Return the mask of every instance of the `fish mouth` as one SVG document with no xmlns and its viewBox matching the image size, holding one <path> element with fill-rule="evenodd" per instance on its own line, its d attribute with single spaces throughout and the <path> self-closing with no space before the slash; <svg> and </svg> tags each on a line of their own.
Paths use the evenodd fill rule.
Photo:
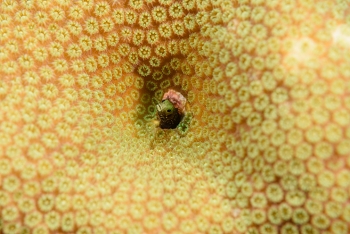
<svg viewBox="0 0 350 234">
<path fill-rule="evenodd" d="M 160 112 L 162 109 L 161 104 L 157 104 L 156 107 L 158 112 Z"/>
</svg>

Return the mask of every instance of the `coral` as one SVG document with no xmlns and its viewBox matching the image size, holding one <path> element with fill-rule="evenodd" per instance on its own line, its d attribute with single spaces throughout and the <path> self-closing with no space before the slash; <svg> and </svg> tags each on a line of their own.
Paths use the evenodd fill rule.
<svg viewBox="0 0 350 234">
<path fill-rule="evenodd" d="M 0 7 L 0 233 L 284 233 L 348 233 L 350 220 L 350 107 L 349 6 L 348 1 L 254 0 L 79 0 L 30 1 L 2 0 Z M 158 104 L 168 98 L 184 116 L 176 129 L 161 129 L 156 116 Z"/>
</svg>

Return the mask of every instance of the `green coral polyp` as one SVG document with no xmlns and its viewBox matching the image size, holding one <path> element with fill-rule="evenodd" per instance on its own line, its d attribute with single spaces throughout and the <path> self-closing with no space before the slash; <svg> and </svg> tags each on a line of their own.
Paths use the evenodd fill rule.
<svg viewBox="0 0 350 234">
<path fill-rule="evenodd" d="M 177 128 L 179 131 L 181 135 L 183 135 L 187 133 L 189 129 L 192 118 L 192 114 L 186 114 L 183 118 L 182 120 L 177 127 Z"/>
</svg>

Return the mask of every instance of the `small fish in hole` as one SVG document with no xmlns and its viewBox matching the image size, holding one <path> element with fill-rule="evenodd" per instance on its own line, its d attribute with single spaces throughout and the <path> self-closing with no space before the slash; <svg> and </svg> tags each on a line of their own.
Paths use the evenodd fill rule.
<svg viewBox="0 0 350 234">
<path fill-rule="evenodd" d="M 174 129 L 178 126 L 182 119 L 185 113 L 186 98 L 180 93 L 171 89 L 163 95 L 162 102 L 156 105 L 158 118 L 160 122 L 159 124 L 160 128 L 165 129 Z"/>
</svg>

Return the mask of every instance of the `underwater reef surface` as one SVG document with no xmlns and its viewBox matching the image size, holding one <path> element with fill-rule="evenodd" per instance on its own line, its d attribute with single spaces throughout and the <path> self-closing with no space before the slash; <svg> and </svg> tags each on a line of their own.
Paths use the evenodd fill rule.
<svg viewBox="0 0 350 234">
<path fill-rule="evenodd" d="M 98 234 L 123 233 L 236 233 L 287 234 L 350 233 L 350 1 L 343 0 L 109 0 L 0 0 L 0 232 L 6 234 L 31 233 L 35 234 L 58 233 Z M 182 95 L 181 110 L 169 106 L 169 111 L 180 111 L 181 122 L 163 130 L 159 111 L 166 113 L 161 100 L 172 90 Z"/>
</svg>

